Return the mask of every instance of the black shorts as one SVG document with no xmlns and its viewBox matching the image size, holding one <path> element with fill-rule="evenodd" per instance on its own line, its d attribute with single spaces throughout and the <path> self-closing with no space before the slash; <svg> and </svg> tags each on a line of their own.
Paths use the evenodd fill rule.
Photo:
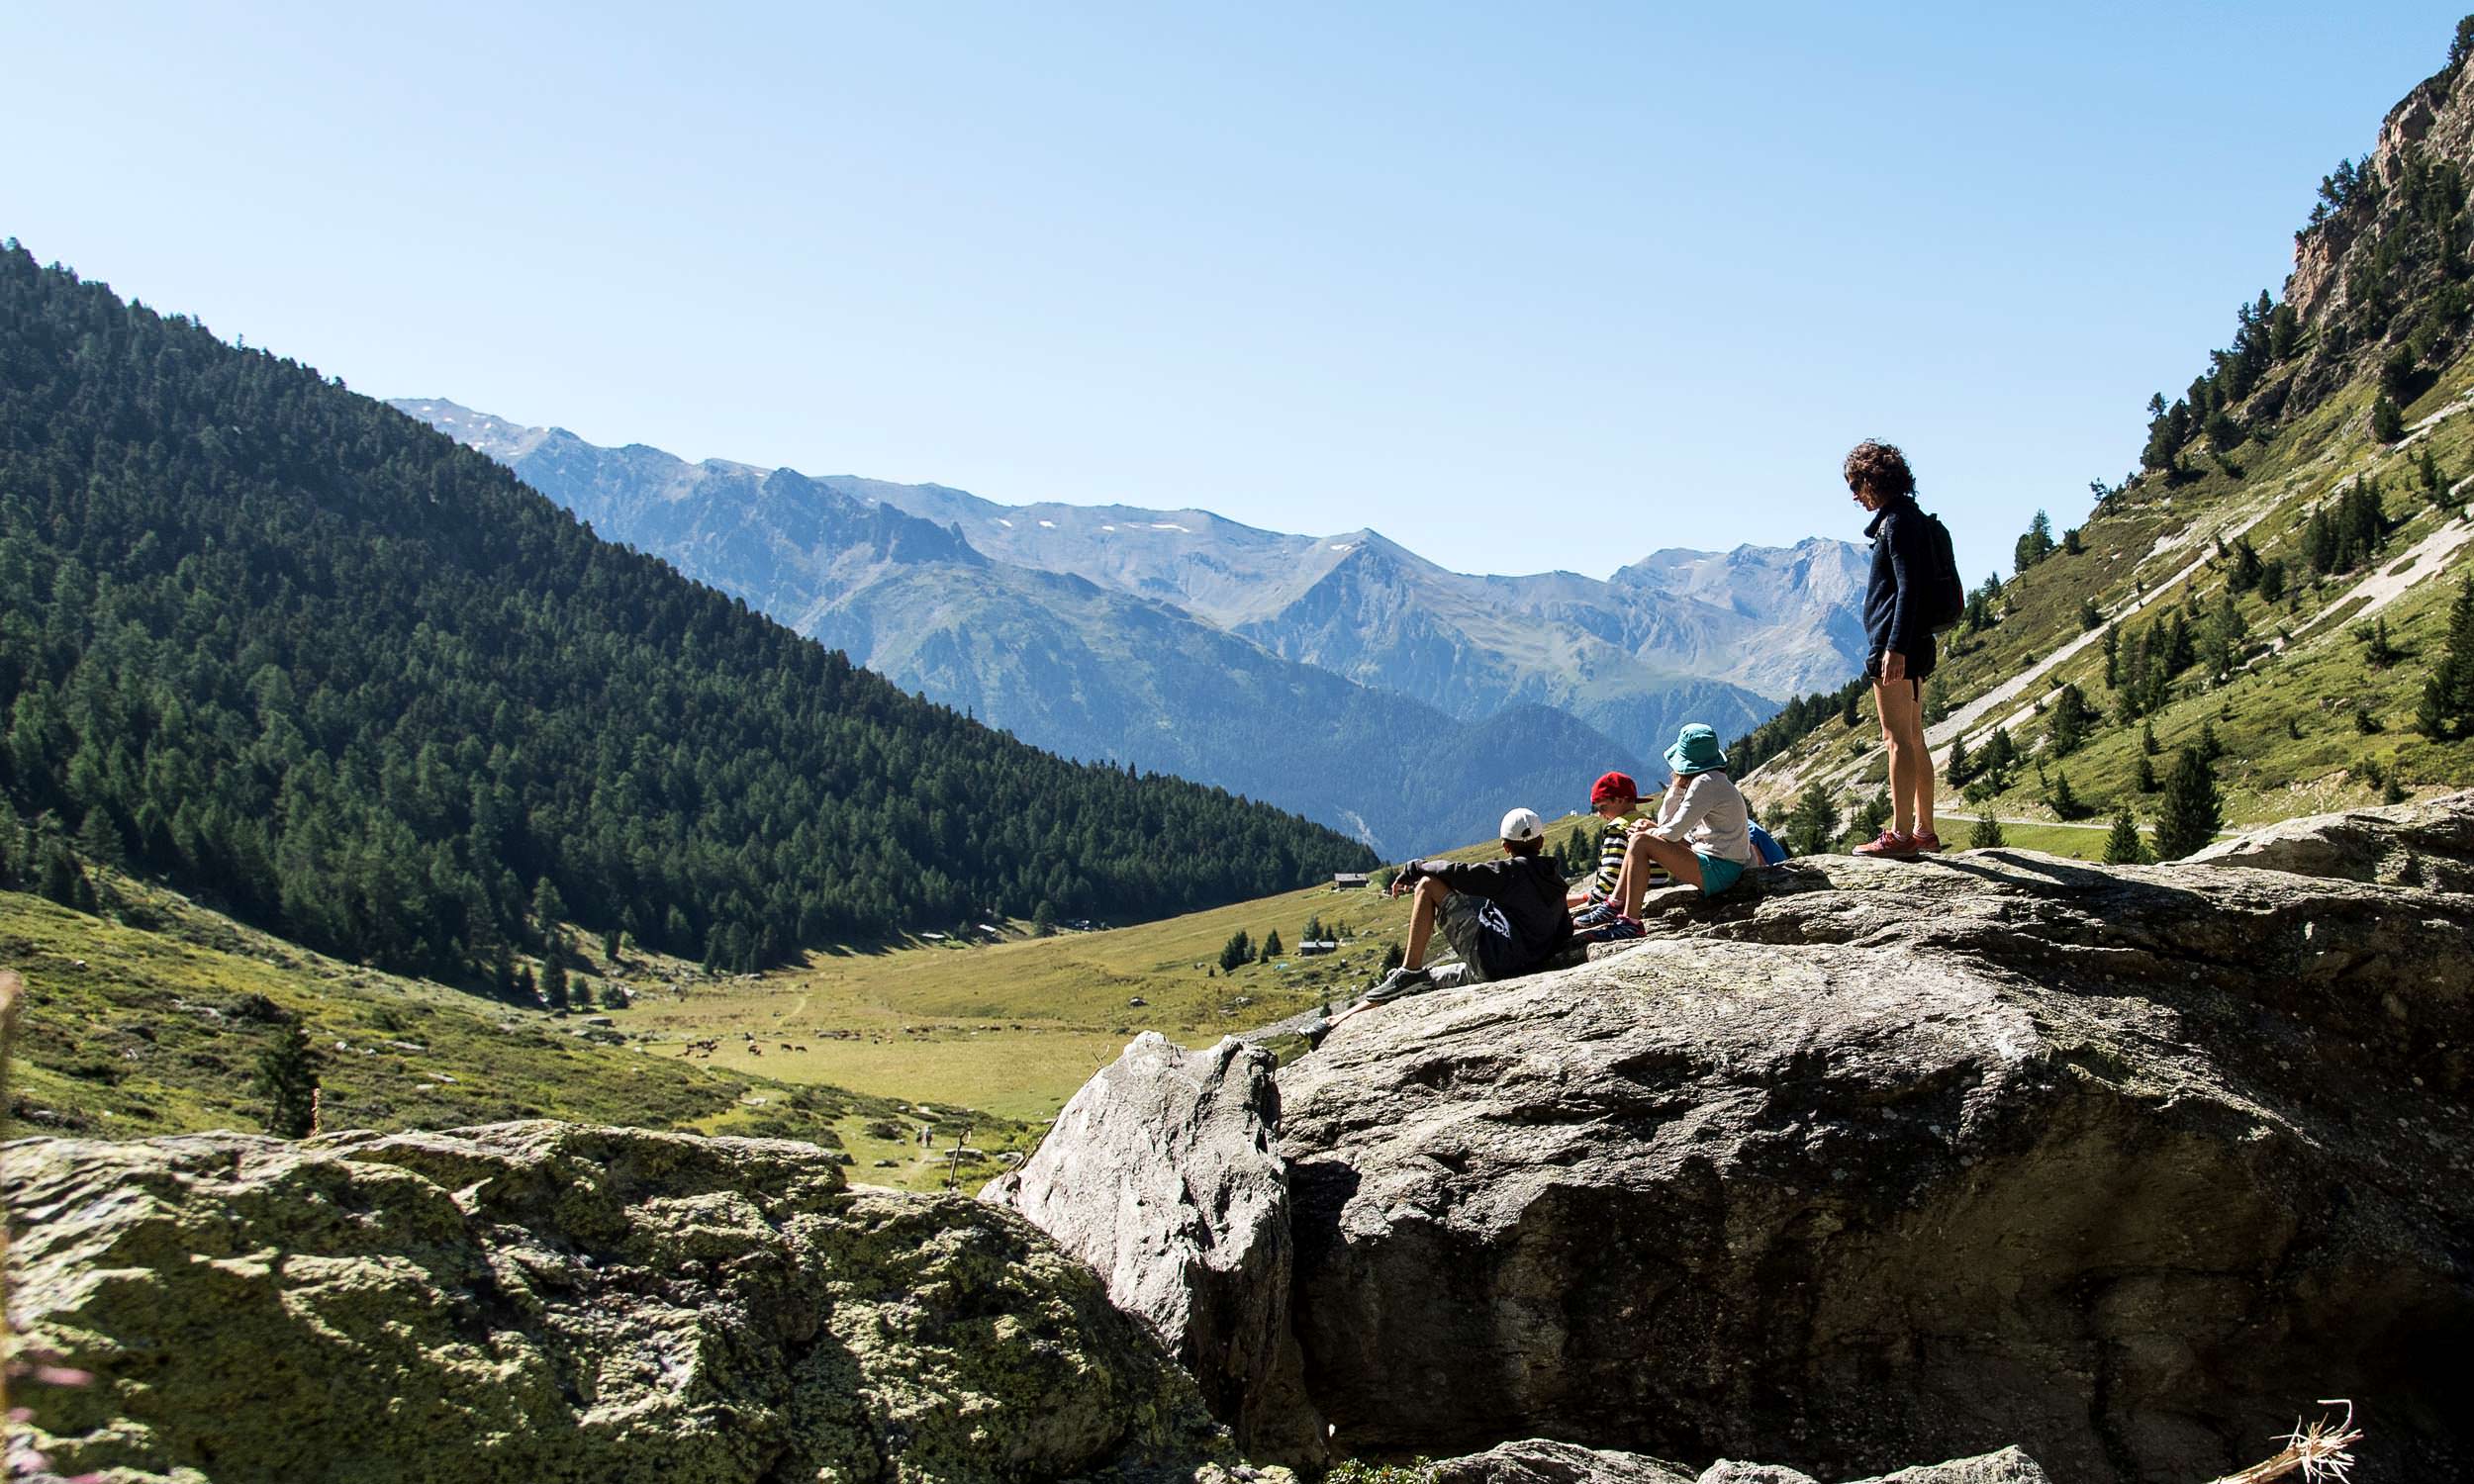
<svg viewBox="0 0 2474 1484">
<path fill-rule="evenodd" d="M 1938 660 L 1936 640 L 1927 634 L 1904 657 L 1906 679 L 1917 683 L 1920 692 L 1921 684 L 1932 676 Z M 1879 685 L 1883 651 L 1875 650 L 1867 656 L 1863 679 L 1874 687 Z"/>
<path fill-rule="evenodd" d="M 1438 926 L 1469 969 L 1469 982 L 1482 982 L 1503 976 L 1502 967 L 1518 956 L 1507 919 L 1497 904 L 1468 892 L 1454 891 L 1447 895 L 1438 912 Z"/>
</svg>

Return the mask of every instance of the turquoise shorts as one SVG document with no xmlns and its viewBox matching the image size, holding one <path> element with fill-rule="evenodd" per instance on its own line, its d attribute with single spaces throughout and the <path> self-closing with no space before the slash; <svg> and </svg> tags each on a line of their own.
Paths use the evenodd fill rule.
<svg viewBox="0 0 2474 1484">
<path fill-rule="evenodd" d="M 1748 868 L 1741 863 L 1694 852 L 1702 874 L 1701 889 L 1705 895 L 1715 895 L 1727 889 L 1738 881 Z"/>
</svg>

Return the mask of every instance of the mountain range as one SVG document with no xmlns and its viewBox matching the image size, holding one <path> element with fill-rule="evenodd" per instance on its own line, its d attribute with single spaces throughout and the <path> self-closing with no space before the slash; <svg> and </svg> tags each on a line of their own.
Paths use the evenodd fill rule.
<svg viewBox="0 0 2474 1484">
<path fill-rule="evenodd" d="M 1790 548 L 1657 552 L 1602 582 L 1567 572 L 1511 577 L 1455 574 L 1370 529 L 1318 537 L 1267 531 L 1196 510 L 999 504 L 954 489 L 681 458 L 644 445 L 599 447 L 562 428 L 524 426 L 437 399 L 401 399 L 392 404 L 494 458 L 606 535 L 661 557 L 913 691 L 1068 756 L 1119 762 L 1216 784 L 1340 826 L 1394 857 L 1482 835 L 1508 801 L 1561 811 L 1606 767 L 1639 773 L 1685 720 L 1737 735 L 1769 716 L 1784 696 L 1839 682 L 1860 659 L 1861 548 L 1817 538 Z"/>
</svg>

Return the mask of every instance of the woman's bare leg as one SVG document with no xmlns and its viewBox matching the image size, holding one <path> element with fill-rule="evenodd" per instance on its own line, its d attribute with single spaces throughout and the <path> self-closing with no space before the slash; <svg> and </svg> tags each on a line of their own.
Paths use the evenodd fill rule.
<svg viewBox="0 0 2474 1484">
<path fill-rule="evenodd" d="M 1888 766 L 1892 811 L 1891 829 L 1903 834 L 1934 832 L 1935 821 L 1935 783 L 1932 757 L 1925 741 L 1920 702 L 1921 684 L 1908 680 L 1875 683 L 1874 698 L 1881 721 Z"/>
</svg>

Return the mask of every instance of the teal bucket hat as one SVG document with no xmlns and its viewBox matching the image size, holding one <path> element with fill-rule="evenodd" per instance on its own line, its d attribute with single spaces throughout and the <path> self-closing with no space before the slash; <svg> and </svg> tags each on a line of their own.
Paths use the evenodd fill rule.
<svg viewBox="0 0 2474 1484">
<path fill-rule="evenodd" d="M 1665 757 L 1674 774 L 1681 776 L 1725 769 L 1730 765 L 1716 732 L 1706 724 L 1692 723 L 1682 727 L 1673 746 L 1665 751 Z"/>
</svg>

